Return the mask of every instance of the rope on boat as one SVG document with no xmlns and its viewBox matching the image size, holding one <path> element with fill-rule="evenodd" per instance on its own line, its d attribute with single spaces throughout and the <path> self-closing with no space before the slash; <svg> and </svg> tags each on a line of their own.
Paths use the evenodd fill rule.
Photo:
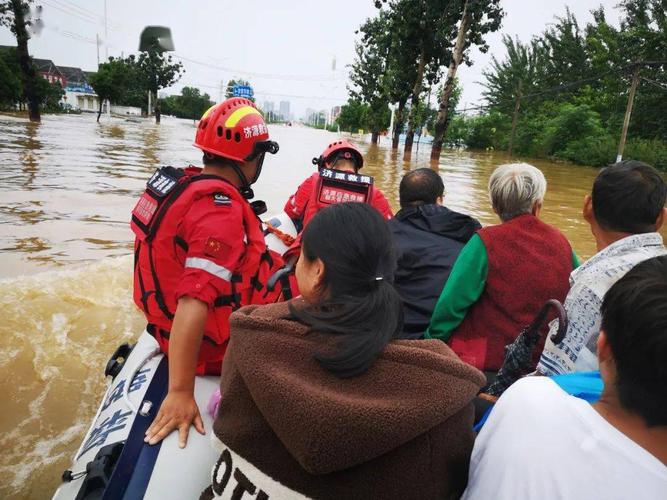
<svg viewBox="0 0 667 500">
<path fill-rule="evenodd" d="M 289 247 L 294 243 L 295 239 L 294 237 L 282 231 L 275 227 L 269 222 L 265 222 L 266 230 L 270 233 L 275 235 L 279 239 L 288 247 Z"/>
</svg>

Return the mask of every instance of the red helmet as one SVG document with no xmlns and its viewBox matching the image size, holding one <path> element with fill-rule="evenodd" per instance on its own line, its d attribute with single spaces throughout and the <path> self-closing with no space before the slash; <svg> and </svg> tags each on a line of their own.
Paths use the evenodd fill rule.
<svg viewBox="0 0 667 500">
<path fill-rule="evenodd" d="M 356 146 L 346 139 L 340 139 L 328 145 L 319 158 L 313 158 L 313 164 L 317 165 L 322 168 L 326 166 L 336 159 L 341 157 L 349 159 L 355 163 L 356 169 L 357 171 L 363 167 L 363 157 L 361 152 Z"/>
<path fill-rule="evenodd" d="M 197 129 L 194 146 L 208 153 L 240 162 L 250 160 L 262 153 L 268 152 L 275 153 L 278 149 L 277 143 L 269 140 L 269 134 L 265 121 L 253 102 L 247 99 L 234 97 L 226 100 L 209 108 L 202 116 Z"/>
</svg>

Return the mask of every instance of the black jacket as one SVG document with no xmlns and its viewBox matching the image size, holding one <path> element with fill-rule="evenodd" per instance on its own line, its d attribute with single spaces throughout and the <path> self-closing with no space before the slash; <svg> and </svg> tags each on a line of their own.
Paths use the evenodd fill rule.
<svg viewBox="0 0 667 500">
<path fill-rule="evenodd" d="M 471 217 L 438 205 L 422 205 L 420 206 L 401 209 L 389 223 L 394 239 L 397 261 L 397 268 L 395 276 L 395 286 L 404 301 L 405 322 L 404 327 L 404 338 L 421 338 L 428 327 L 432 313 L 453 265 L 462 248 L 481 226 L 477 220 Z"/>
</svg>

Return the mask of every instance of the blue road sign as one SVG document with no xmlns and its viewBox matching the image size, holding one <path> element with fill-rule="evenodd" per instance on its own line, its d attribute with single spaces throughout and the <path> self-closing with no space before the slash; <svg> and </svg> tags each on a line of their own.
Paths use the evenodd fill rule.
<svg viewBox="0 0 667 500">
<path fill-rule="evenodd" d="M 236 97 L 252 98 L 254 94 L 252 87 L 248 85 L 235 85 L 232 89 L 233 96 Z"/>
</svg>

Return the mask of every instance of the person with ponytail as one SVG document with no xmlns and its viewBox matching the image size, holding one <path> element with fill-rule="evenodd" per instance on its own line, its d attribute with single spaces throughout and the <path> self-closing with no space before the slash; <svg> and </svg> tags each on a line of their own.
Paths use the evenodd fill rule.
<svg viewBox="0 0 667 500">
<path fill-rule="evenodd" d="M 472 430 L 473 400 L 485 380 L 481 372 L 459 360 L 447 345 L 437 340 L 395 340 L 403 326 L 401 299 L 392 285 L 395 262 L 390 230 L 379 213 L 365 203 L 340 203 L 319 211 L 305 229 L 296 274 L 301 296 L 286 303 L 244 307 L 232 315 L 230 344 L 222 367 L 219 407 L 213 429 L 221 454 L 212 471 L 212 483 L 201 498 L 219 498 L 247 491 L 262 498 L 447 498 L 460 496 L 467 482 L 467 471 L 474 438 Z"/>
</svg>

